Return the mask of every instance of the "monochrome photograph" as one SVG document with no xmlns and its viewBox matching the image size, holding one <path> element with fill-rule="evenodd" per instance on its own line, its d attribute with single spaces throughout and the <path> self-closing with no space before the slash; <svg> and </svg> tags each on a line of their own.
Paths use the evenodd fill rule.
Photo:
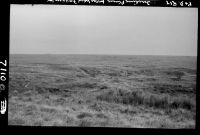
<svg viewBox="0 0 200 135">
<path fill-rule="evenodd" d="M 69 5 L 30 5 L 10 4 L 9 68 L 8 111 L 8 125 L 27 126 L 79 127 L 101 127 L 132 128 L 157 128 L 176 129 L 185 128 L 194 129 L 196 121 L 196 98 L 197 58 L 198 8 L 147 7 L 115 6 L 91 6 Z"/>
</svg>

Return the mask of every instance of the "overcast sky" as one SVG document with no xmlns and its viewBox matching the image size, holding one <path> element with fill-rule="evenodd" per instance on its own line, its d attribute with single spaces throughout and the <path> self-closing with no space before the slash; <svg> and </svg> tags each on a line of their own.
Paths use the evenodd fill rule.
<svg viewBox="0 0 200 135">
<path fill-rule="evenodd" d="M 28 5 L 11 5 L 10 24 L 10 53 L 33 54 L 115 54 L 138 55 L 187 55 L 197 56 L 197 40 L 198 8 L 186 8 L 146 7 L 126 7 L 94 6 L 74 6 L 36 5 L 32 6 Z"/>
</svg>

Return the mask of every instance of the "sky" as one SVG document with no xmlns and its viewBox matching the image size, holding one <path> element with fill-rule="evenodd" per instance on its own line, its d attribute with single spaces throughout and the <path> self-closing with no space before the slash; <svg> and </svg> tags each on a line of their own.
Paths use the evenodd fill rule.
<svg viewBox="0 0 200 135">
<path fill-rule="evenodd" d="M 197 56 L 197 39 L 198 17 L 198 8 L 181 8 L 159 7 L 133 7 L 99 6 L 57 5 L 11 5 L 10 20 L 10 53 L 13 54 L 104 54 L 135 55 L 166 55 Z"/>
</svg>

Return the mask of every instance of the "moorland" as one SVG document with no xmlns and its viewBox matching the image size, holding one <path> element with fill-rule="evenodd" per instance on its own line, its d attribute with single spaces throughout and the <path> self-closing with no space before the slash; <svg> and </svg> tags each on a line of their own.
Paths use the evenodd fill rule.
<svg viewBox="0 0 200 135">
<path fill-rule="evenodd" d="M 93 127 L 122 127 L 145 128 L 195 128 L 196 112 L 196 66 L 197 58 L 190 56 L 141 56 L 137 55 L 133 56 L 125 55 L 55 55 L 48 54 L 42 55 L 29 55 L 11 54 L 9 64 L 9 84 L 8 125 L 45 126 L 70 126 Z"/>
</svg>

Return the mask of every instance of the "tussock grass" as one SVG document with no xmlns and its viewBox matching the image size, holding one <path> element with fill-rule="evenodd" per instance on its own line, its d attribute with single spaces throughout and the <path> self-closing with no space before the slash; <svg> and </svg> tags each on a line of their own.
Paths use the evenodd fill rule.
<svg viewBox="0 0 200 135">
<path fill-rule="evenodd" d="M 135 91 L 129 92 L 127 91 L 118 90 L 114 91 L 110 91 L 98 96 L 97 97 L 98 100 L 103 100 L 108 102 L 112 102 L 124 104 L 129 105 L 144 105 L 149 107 L 162 108 L 162 109 L 169 108 L 175 109 L 179 108 L 183 108 L 189 110 L 193 109 L 195 108 L 195 104 L 193 100 L 189 98 L 183 97 L 170 97 L 167 95 L 159 95 L 142 91 Z"/>
<path fill-rule="evenodd" d="M 173 98 L 171 103 L 169 104 L 170 108 L 175 108 L 175 109 L 179 108 L 183 108 L 189 110 L 190 110 L 194 109 L 196 105 L 195 105 L 194 101 L 189 98 L 183 97 L 179 97 L 177 98 Z"/>
</svg>

